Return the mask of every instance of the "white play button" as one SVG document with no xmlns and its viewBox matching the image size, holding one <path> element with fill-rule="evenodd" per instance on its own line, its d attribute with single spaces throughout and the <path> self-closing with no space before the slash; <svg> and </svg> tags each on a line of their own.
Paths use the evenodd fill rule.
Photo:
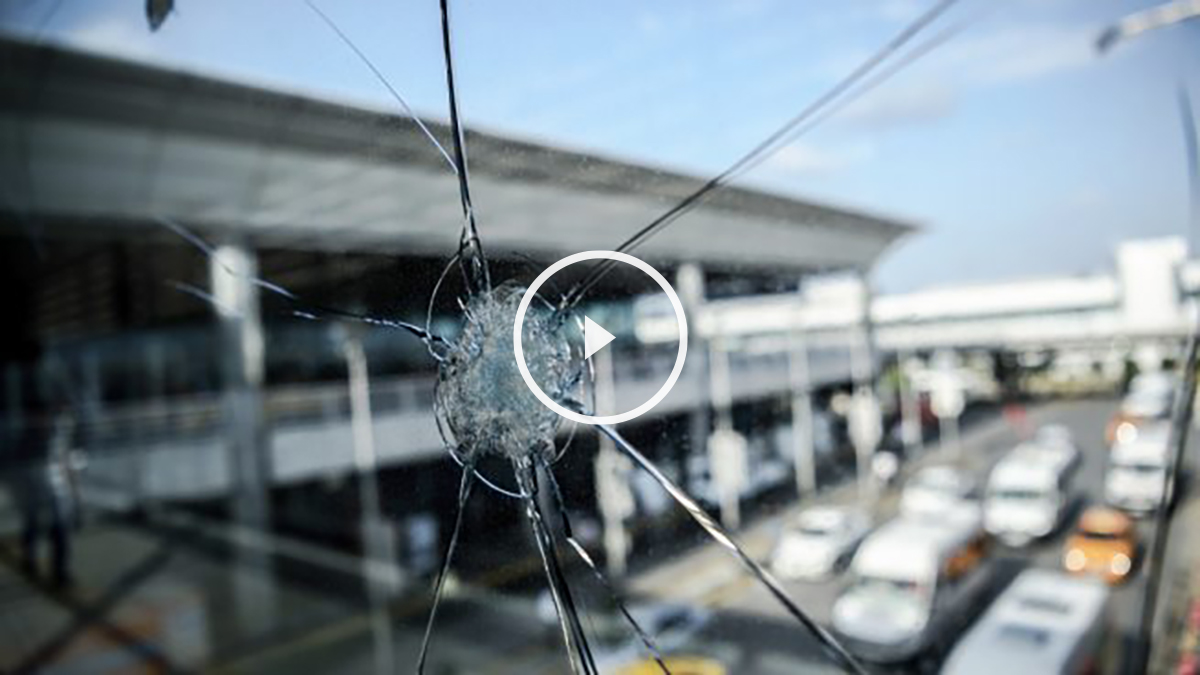
<svg viewBox="0 0 1200 675">
<path fill-rule="evenodd" d="M 687 340 L 687 323 L 682 304 L 677 294 L 663 276 L 649 264 L 628 254 L 614 251 L 584 251 L 566 257 L 556 262 L 538 275 L 526 290 L 518 306 L 513 325 L 513 351 L 516 364 L 525 383 L 540 402 L 566 419 L 582 424 L 599 425 L 618 425 L 633 419 L 647 412 L 664 399 L 678 380 L 686 358 Z M 525 360 L 522 342 L 524 319 L 539 290 L 555 273 L 572 264 L 593 259 L 614 260 L 634 267 L 642 271 L 658 284 L 667 296 L 675 313 L 679 335 L 677 355 L 674 365 L 664 384 L 651 398 L 635 408 L 618 414 L 602 415 L 587 415 L 577 409 L 570 409 L 545 393 L 534 379 Z M 583 329 L 585 358 L 589 358 L 614 340 L 613 335 L 585 316 Z"/>
<path fill-rule="evenodd" d="M 584 358 L 590 358 L 593 354 L 601 349 L 615 339 L 613 335 L 585 315 L 584 320 L 584 341 L 585 351 Z"/>
</svg>

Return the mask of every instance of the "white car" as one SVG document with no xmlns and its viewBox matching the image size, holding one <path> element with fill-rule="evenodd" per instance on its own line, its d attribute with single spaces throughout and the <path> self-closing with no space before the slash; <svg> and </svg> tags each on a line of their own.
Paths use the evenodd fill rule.
<svg viewBox="0 0 1200 675">
<path fill-rule="evenodd" d="M 1145 419 L 1162 419 L 1170 416 L 1177 384 L 1174 376 L 1168 373 L 1146 373 L 1136 377 L 1130 384 L 1130 389 L 1122 403 L 1121 410 L 1127 416 Z"/>
<path fill-rule="evenodd" d="M 1149 513 L 1159 508 L 1164 503 L 1164 487 L 1166 487 L 1166 501 L 1169 502 L 1173 492 L 1171 485 L 1165 485 L 1170 450 L 1168 446 L 1170 426 L 1167 422 L 1160 422 L 1140 428 L 1131 438 L 1114 445 L 1110 453 L 1105 483 L 1106 501 L 1113 506 L 1136 513 Z"/>
<path fill-rule="evenodd" d="M 800 513 L 794 521 L 786 526 L 781 535 L 772 557 L 772 568 L 779 576 L 787 579 L 814 581 L 828 579 L 846 566 L 860 543 L 871 530 L 871 522 L 866 513 L 857 509 L 830 507 L 813 507 Z"/>
<path fill-rule="evenodd" d="M 901 513 L 908 516 L 924 516 L 938 518 L 943 516 L 949 511 L 979 508 L 973 501 L 977 486 L 975 480 L 964 471 L 948 466 L 935 466 L 922 469 L 907 481 L 901 496 L 900 507 Z"/>
</svg>

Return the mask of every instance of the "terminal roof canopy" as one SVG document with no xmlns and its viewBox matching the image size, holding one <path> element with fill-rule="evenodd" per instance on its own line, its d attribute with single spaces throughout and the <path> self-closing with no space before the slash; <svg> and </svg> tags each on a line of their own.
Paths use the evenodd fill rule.
<svg viewBox="0 0 1200 675">
<path fill-rule="evenodd" d="M 446 163 L 412 121 L 401 114 L 388 113 L 0 37 L 4 97 L 11 102 L 0 112 L 3 182 L 16 188 L 7 208 L 62 232 L 99 233 L 115 228 L 146 227 L 162 216 L 210 234 L 237 234 L 263 245 L 347 251 L 385 251 L 415 255 L 445 255 L 455 248 L 462 221 L 455 180 Z M 472 188 L 481 233 L 490 255 L 519 254 L 548 258 L 582 250 L 611 249 L 701 185 L 701 179 L 491 134 L 468 132 Z M 657 261 L 698 261 L 714 269 L 809 270 L 869 267 L 888 245 L 913 228 L 896 221 L 733 186 L 716 192 L 702 205 L 635 250 L 638 255 Z M 447 146 L 450 137 L 444 124 L 427 122 Z"/>
</svg>

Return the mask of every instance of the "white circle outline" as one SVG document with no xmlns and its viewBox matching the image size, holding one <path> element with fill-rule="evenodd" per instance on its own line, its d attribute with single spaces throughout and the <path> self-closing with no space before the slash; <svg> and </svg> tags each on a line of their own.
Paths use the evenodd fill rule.
<svg viewBox="0 0 1200 675">
<path fill-rule="evenodd" d="M 616 425 L 633 419 L 647 412 L 664 399 L 676 382 L 681 373 L 686 358 L 687 338 L 687 325 L 681 301 L 672 287 L 660 273 L 646 262 L 627 254 L 614 251 L 596 250 L 577 253 L 561 259 L 542 272 L 528 288 L 519 305 L 515 316 L 513 341 L 514 353 L 521 376 L 534 395 L 545 405 L 563 417 L 579 423 L 594 425 Z M 551 399 L 533 379 L 524 360 L 522 340 L 523 321 L 530 304 L 538 289 L 554 274 L 567 266 L 578 262 L 598 258 L 616 260 L 636 267 L 648 275 L 661 286 L 670 300 L 678 321 L 680 337 L 676 362 L 665 384 L 646 402 L 634 409 L 621 414 L 604 416 L 589 416 L 569 410 Z"/>
</svg>

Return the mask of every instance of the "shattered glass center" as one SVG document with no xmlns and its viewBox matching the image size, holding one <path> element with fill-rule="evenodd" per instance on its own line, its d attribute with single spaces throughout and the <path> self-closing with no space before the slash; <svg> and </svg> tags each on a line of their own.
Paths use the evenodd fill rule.
<svg viewBox="0 0 1200 675">
<path fill-rule="evenodd" d="M 534 455 L 553 456 L 554 440 L 562 418 L 539 402 L 523 381 L 513 354 L 513 324 L 525 288 L 513 282 L 506 282 L 493 290 L 476 294 L 467 305 L 463 329 L 440 368 L 436 399 L 440 421 L 445 424 L 465 459 L 477 459 L 489 454 L 515 459 Z M 542 303 L 527 311 L 523 330 L 526 363 L 533 377 L 548 395 L 558 400 L 566 400 L 582 368 L 582 361 L 572 349 L 565 330 L 566 324 Z"/>
</svg>

